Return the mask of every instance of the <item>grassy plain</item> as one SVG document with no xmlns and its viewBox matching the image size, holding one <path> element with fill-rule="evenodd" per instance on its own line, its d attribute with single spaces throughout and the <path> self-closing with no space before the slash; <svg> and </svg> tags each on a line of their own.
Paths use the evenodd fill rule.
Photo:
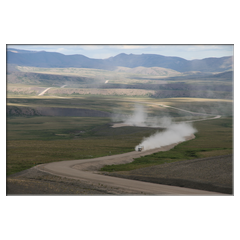
<svg viewBox="0 0 240 240">
<path fill-rule="evenodd" d="M 16 97 L 12 96 L 14 97 L 9 97 L 7 100 L 7 105 L 10 106 L 15 106 L 30 107 L 34 108 L 39 107 L 51 107 L 74 108 L 79 108 L 96 110 L 109 111 L 113 108 L 121 107 L 121 105 L 125 104 L 118 100 L 119 98 L 110 97 L 110 98 L 106 97 L 96 96 L 97 97 L 91 96 L 85 96 L 73 97 L 59 98 L 52 96 L 42 96 L 32 97 L 24 96 L 20 98 L 21 97 Z"/>
<path fill-rule="evenodd" d="M 135 147 L 144 136 L 148 136 L 155 132 L 155 130 L 146 128 L 133 128 L 131 127 L 115 129 L 110 126 L 110 119 L 106 118 L 60 117 L 16 117 L 8 120 L 7 129 L 7 173 L 8 175 L 31 167 L 38 164 L 46 163 L 55 161 L 92 158 L 103 156 L 128 152 L 133 151 Z"/>
<path fill-rule="evenodd" d="M 15 173 L 29 168 L 38 164 L 64 160 L 83 159 L 123 153 L 133 151 L 135 146 L 145 137 L 147 137 L 156 132 L 157 129 L 132 127 L 115 128 L 111 128 L 111 124 L 112 120 L 110 118 L 88 117 L 58 117 L 36 116 L 9 116 L 7 119 L 7 175 Z M 203 111 L 210 113 L 218 106 L 218 113 L 226 116 L 225 118 L 201 122 L 195 122 L 194 125 L 198 130 L 196 139 L 179 145 L 169 152 L 145 157 L 137 167 L 148 166 L 152 164 L 159 164 L 160 162 L 180 160 L 201 157 L 213 156 L 231 153 L 232 149 L 232 106 L 232 100 L 192 99 L 185 98 L 167 99 L 128 98 L 105 96 L 80 96 L 77 98 L 70 98 L 66 99 L 50 97 L 30 97 L 23 96 L 21 97 L 8 97 L 7 104 L 11 106 L 37 107 L 51 107 L 82 108 L 117 113 L 124 113 L 128 114 L 133 111 L 135 102 L 141 103 L 145 102 L 149 102 L 147 110 L 150 116 L 162 116 L 166 115 L 171 117 L 180 118 L 191 115 L 174 109 L 166 108 L 162 108 L 151 103 L 159 103 L 194 111 Z M 136 168 L 136 162 L 131 163 Z M 119 170 L 116 165 L 115 171 Z"/>
<path fill-rule="evenodd" d="M 111 118 L 87 117 L 58 117 L 36 116 L 9 116 L 7 119 L 7 175 L 12 174 L 39 164 L 48 162 L 64 160 L 92 158 L 102 156 L 116 154 L 133 151 L 135 146 L 145 136 L 152 134 L 156 130 L 145 128 L 111 128 Z M 113 98 L 94 97 L 71 99 L 48 98 L 44 97 L 40 98 L 23 97 L 21 98 L 8 98 L 8 103 L 10 106 L 25 107 L 30 107 L 35 108 L 40 106 L 51 107 L 64 107 L 68 108 L 72 107 L 96 110 L 110 111 L 113 109 L 124 109 L 130 112 L 129 106 L 133 109 L 133 103 L 129 104 L 121 99 L 112 97 Z"/>
<path fill-rule="evenodd" d="M 230 117 L 220 119 L 196 122 L 192 125 L 198 130 L 198 132 L 195 139 L 190 141 L 184 142 L 178 145 L 172 149 L 166 152 L 160 152 L 150 155 L 135 159 L 133 162 L 126 164 L 112 165 L 106 166 L 101 169 L 103 171 L 107 171 L 111 172 L 116 171 L 127 171 L 145 167 L 147 167 L 167 163 L 198 158 L 210 157 L 231 154 L 233 154 L 233 119 Z"/>
</svg>

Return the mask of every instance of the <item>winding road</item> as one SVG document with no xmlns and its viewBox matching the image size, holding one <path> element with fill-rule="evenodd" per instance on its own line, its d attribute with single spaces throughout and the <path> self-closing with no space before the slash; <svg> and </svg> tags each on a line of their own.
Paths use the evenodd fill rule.
<svg viewBox="0 0 240 240">
<path fill-rule="evenodd" d="M 91 159 L 79 160 L 75 160 L 56 162 L 35 166 L 41 171 L 46 172 L 58 176 L 93 182 L 93 183 L 102 184 L 113 187 L 136 191 L 147 194 L 158 195 L 223 195 L 219 193 L 206 191 L 187 188 L 158 184 L 145 182 L 102 175 L 97 171 L 103 166 L 109 164 L 115 164 L 131 162 L 135 158 L 161 151 L 167 151 L 180 143 L 176 143 L 167 146 L 142 152 L 135 152 L 137 151 L 122 154 L 103 157 L 99 158 Z M 192 140 L 195 136 L 193 135 L 185 138 L 185 140 Z"/>
<path fill-rule="evenodd" d="M 38 170 L 45 172 L 58 176 L 76 179 L 114 187 L 136 191 L 147 194 L 158 195 L 223 195 L 225 194 L 194 189 L 179 187 L 152 183 L 139 181 L 108 176 L 103 175 L 97 171 L 105 165 L 117 164 L 124 163 L 132 162 L 136 158 L 147 155 L 157 152 L 162 151 L 167 151 L 175 146 L 180 143 L 180 142 L 158 148 L 149 150 L 141 152 L 135 152 L 137 151 L 117 155 L 107 156 L 93 159 L 77 160 L 73 160 L 57 162 L 49 163 L 36 166 Z M 195 138 L 196 136 L 193 135 L 185 137 L 185 141 Z M 200 114 L 193 112 L 182 109 L 174 108 L 179 110 L 195 114 Z M 204 120 L 215 119 L 221 117 L 219 114 L 218 116 L 211 118 L 205 119 L 201 119 Z M 164 107 L 171 107 L 165 105 L 159 104 L 155 104 Z M 195 121 L 202 121 L 200 120 L 192 120 Z M 210 115 L 208 114 L 202 114 L 205 115 Z"/>
</svg>

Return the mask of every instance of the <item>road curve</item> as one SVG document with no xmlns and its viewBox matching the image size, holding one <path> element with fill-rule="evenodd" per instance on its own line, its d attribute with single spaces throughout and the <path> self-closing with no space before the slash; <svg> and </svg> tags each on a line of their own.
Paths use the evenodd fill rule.
<svg viewBox="0 0 240 240">
<path fill-rule="evenodd" d="M 75 160 L 56 162 L 45 164 L 40 165 L 36 166 L 40 171 L 47 172 L 58 176 L 88 181 L 99 184 L 103 184 L 112 187 L 116 187 L 130 190 L 137 191 L 147 194 L 154 195 L 223 195 L 219 193 L 200 190 L 165 185 L 145 182 L 134 180 L 119 178 L 108 176 L 102 175 L 97 172 L 96 171 L 104 165 L 109 164 L 114 164 L 130 162 L 135 158 L 146 155 L 161 151 L 166 151 L 172 148 L 179 143 L 175 143 L 167 146 L 142 152 L 133 152 L 121 154 L 92 159 L 79 160 Z M 194 138 L 194 135 L 185 138 L 188 140 Z"/>
</svg>

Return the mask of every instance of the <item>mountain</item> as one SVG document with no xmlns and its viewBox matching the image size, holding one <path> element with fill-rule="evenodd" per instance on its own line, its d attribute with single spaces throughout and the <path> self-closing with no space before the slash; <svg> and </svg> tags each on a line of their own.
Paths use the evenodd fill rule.
<svg viewBox="0 0 240 240">
<path fill-rule="evenodd" d="M 131 68 L 135 68 L 140 66 L 145 67 L 159 67 L 171 69 L 180 72 L 194 71 L 207 72 L 221 72 L 225 71 L 232 70 L 233 62 L 233 57 L 211 58 L 207 58 L 200 60 L 188 60 L 178 57 L 168 57 L 160 55 L 154 54 L 146 54 L 138 55 L 130 54 L 128 55 L 123 53 L 105 60 L 109 65 L 127 67 Z"/>
<path fill-rule="evenodd" d="M 133 68 L 141 66 L 146 67 L 159 67 L 173 69 L 173 70 L 182 72 L 187 71 L 184 66 L 188 64 L 188 60 L 182 59 L 184 58 L 174 57 L 167 57 L 162 55 L 152 54 L 140 54 L 142 55 L 126 54 L 123 53 L 105 60 L 107 62 L 112 65 L 117 66 L 119 66 Z"/>
<path fill-rule="evenodd" d="M 60 67 L 58 68 L 69 67 L 77 67 L 88 68 L 91 66 L 95 66 L 97 61 L 98 60 L 88 58 L 82 55 L 64 55 L 60 53 L 52 52 L 38 51 L 40 52 L 25 52 L 21 53 L 16 50 L 17 52 L 9 50 L 7 52 L 7 63 L 10 64 L 14 64 L 24 66 L 32 66 L 36 67 L 53 68 Z"/>
<path fill-rule="evenodd" d="M 37 51 L 30 51 L 7 48 L 7 64 L 13 64 L 23 66 L 28 66 L 50 68 L 66 68 L 70 67 L 81 68 L 92 68 L 109 70 L 113 70 L 119 67 L 135 68 L 138 67 L 158 67 L 171 69 L 180 72 L 192 71 L 209 72 L 218 72 L 231 71 L 233 67 L 233 57 L 211 58 L 207 58 L 200 60 L 188 60 L 178 57 L 169 57 L 161 55 L 153 54 L 143 54 L 139 55 L 122 53 L 114 57 L 111 57 L 107 59 L 95 59 L 89 58 L 83 55 L 78 54 L 74 55 L 66 55 L 59 53 L 53 52 Z"/>
</svg>

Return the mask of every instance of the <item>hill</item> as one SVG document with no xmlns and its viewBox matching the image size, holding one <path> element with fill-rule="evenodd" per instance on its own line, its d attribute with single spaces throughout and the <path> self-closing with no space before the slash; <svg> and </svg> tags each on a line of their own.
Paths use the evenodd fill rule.
<svg viewBox="0 0 240 240">
<path fill-rule="evenodd" d="M 123 67 L 118 67 L 114 70 L 117 72 L 124 72 L 138 74 L 144 75 L 159 76 L 167 76 L 165 77 L 181 75 L 181 73 L 174 70 L 165 68 L 157 67 L 148 67 L 150 68 L 144 67 L 137 67 L 133 68 Z"/>
<path fill-rule="evenodd" d="M 211 76 L 208 77 L 212 78 L 216 78 L 225 79 L 231 81 L 233 80 L 233 71 L 228 71 L 226 72 L 220 73 L 211 75 Z"/>
</svg>

